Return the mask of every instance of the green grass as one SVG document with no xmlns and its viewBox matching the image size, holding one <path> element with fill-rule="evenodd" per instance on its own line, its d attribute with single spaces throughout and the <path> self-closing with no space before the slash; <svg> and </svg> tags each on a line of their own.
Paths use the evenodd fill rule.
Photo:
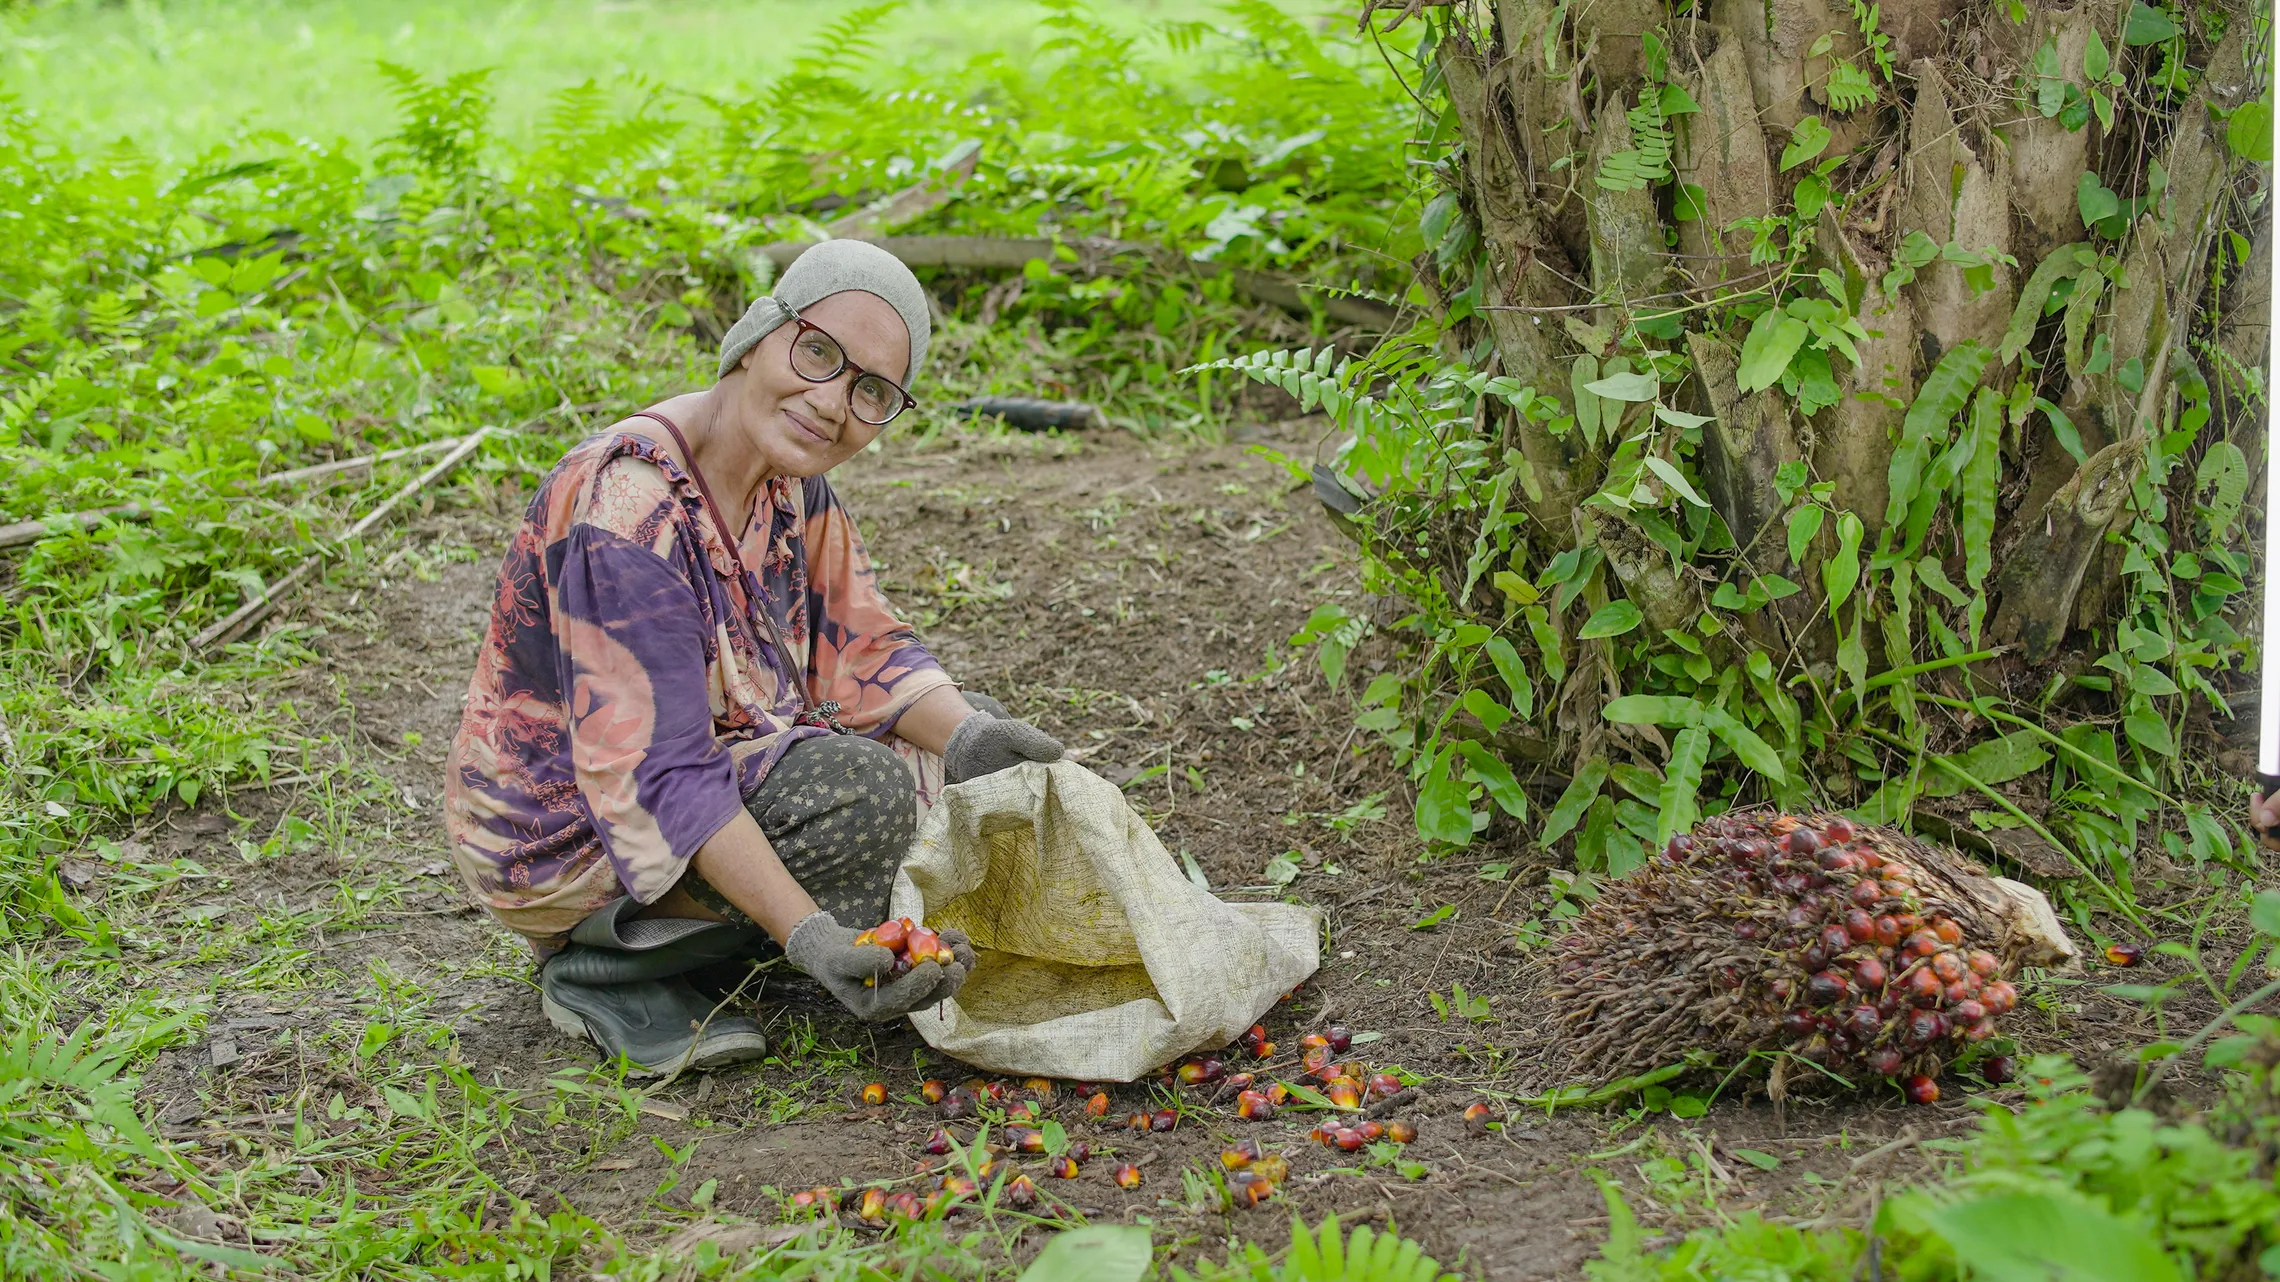
<svg viewBox="0 0 2280 1282">
<path fill-rule="evenodd" d="M 364 148 L 396 127 L 378 61 L 396 62 L 435 77 L 495 67 L 496 133 L 509 146 L 531 142 L 555 92 L 591 78 L 633 95 L 626 78 L 639 77 L 672 93 L 746 97 L 781 72 L 788 55 L 843 9 L 807 0 L 628 0 L 474 0 L 459 4 L 397 0 L 300 4 L 268 0 L 177 0 L 171 3 L 65 0 L 0 20 L 0 83 L 58 134 L 88 146 L 127 138 L 138 150 L 166 159 L 186 159 L 254 128 Z M 1045 37 L 1035 6 L 1020 0 L 920 0 L 893 14 L 878 30 L 876 51 L 856 72 L 861 83 L 889 88 L 923 84 L 986 52 L 1028 65 Z M 1203 0 L 1119 0 L 1099 7 L 1103 23 L 1135 35 L 1161 23 L 1213 18 L 1219 9 Z M 1325 5 L 1292 3 L 1292 12 L 1313 13 Z"/>
</svg>

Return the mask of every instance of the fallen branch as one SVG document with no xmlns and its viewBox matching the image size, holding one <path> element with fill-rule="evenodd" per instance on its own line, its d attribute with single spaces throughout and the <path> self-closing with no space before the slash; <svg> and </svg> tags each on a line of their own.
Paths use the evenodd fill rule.
<svg viewBox="0 0 2280 1282">
<path fill-rule="evenodd" d="M 0 526 L 0 549 L 8 549 L 32 544 L 75 528 L 79 530 L 91 530 L 107 520 L 146 521 L 150 519 L 150 511 L 138 504 L 130 504 L 54 517 L 34 519 Z"/>
<path fill-rule="evenodd" d="M 1034 260 L 1073 267 L 1088 274 L 1124 274 L 1133 257 L 1206 275 L 1230 275 L 1238 293 L 1305 318 L 1318 309 L 1334 321 L 1380 332 L 1392 330 L 1398 316 L 1396 310 L 1372 299 L 1329 293 L 1279 275 L 1175 254 L 1145 243 L 1100 239 L 1066 240 L 972 236 L 867 236 L 855 237 L 878 244 L 910 266 L 1017 269 Z M 759 251 L 782 269 L 817 241 L 784 242 L 763 245 Z M 1064 248 L 1078 255 L 1073 265 L 1056 256 Z"/>
<path fill-rule="evenodd" d="M 315 480 L 354 469 L 451 448 L 462 443 L 464 438 L 444 438 L 415 445 L 275 473 L 259 478 L 256 483 L 265 486 Z"/>
<path fill-rule="evenodd" d="M 208 627 L 193 639 L 193 648 L 201 652 L 232 643 L 274 610 L 276 604 L 315 575 L 329 556 L 322 548 L 305 559 L 286 576 L 227 617 Z M 384 519 L 398 504 L 421 491 L 451 471 L 495 430 L 486 426 L 460 439 L 446 456 L 383 501 L 348 530 L 340 542 L 356 540 Z"/>
</svg>

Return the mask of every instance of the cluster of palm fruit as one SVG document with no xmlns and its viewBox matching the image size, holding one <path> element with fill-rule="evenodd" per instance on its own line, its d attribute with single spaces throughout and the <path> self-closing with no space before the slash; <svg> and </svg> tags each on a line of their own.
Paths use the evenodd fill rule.
<svg viewBox="0 0 2280 1282">
<path fill-rule="evenodd" d="M 954 965 L 957 959 L 954 951 L 942 943 L 937 933 L 904 917 L 883 922 L 858 934 L 852 942 L 858 945 L 876 945 L 888 948 L 895 956 L 888 979 L 898 978 L 920 963 L 934 961 L 943 966 Z M 878 978 L 865 979 L 866 987 L 876 987 Z"/>
<path fill-rule="evenodd" d="M 1991 883 L 1974 865 L 1890 829 L 1856 825 L 1840 816 L 1760 813 L 1717 816 L 1672 839 L 1651 865 L 1609 884 L 1563 938 L 1554 957 L 1550 989 L 1579 1069 L 1610 1077 L 1641 1071 L 1700 1047 L 1729 1062 L 1751 1052 L 1785 1051 L 1842 1075 L 1900 1079 L 1909 1098 L 1926 1103 L 1938 1098 L 1937 1074 L 1965 1049 L 1989 1040 L 2018 997 L 2008 975 L 2020 950 L 2007 926 L 1988 909 Z M 1987 1056 L 1976 1067 L 1990 1081 L 2005 1081 L 2015 1069 L 2008 1056 Z"/>
</svg>

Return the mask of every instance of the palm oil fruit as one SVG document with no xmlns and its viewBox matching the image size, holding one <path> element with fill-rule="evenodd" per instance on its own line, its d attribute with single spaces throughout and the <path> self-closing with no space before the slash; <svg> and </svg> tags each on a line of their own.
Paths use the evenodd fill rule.
<svg viewBox="0 0 2280 1282">
<path fill-rule="evenodd" d="M 1070 1179 L 1076 1178 L 1080 1172 L 1079 1163 L 1071 1157 L 1065 1155 L 1051 1161 L 1048 1165 L 1048 1172 L 1057 1178 Z"/>
<path fill-rule="evenodd" d="M 2133 943 L 2114 943 L 2106 946 L 2103 950 L 2104 957 L 2111 964 L 2118 967 L 2129 967 L 2137 965 L 2144 955 L 2143 947 Z"/>
<path fill-rule="evenodd" d="M 947 1089 L 944 1083 L 937 1079 L 929 1079 L 921 1083 L 920 1089 L 921 1097 L 931 1104 L 939 1104 L 946 1097 Z"/>
<path fill-rule="evenodd" d="M 1142 1173 L 1136 1165 L 1128 1162 L 1120 1164 L 1114 1169 L 1112 1178 L 1119 1187 L 1126 1189 L 1136 1189 L 1142 1184 Z"/>
<path fill-rule="evenodd" d="M 1088 1117 L 1096 1119 L 1104 1118 L 1109 1111 L 1111 1102 L 1109 1096 L 1104 1092 L 1097 1092 L 1088 1098 L 1085 1105 L 1085 1111 Z"/>
<path fill-rule="evenodd" d="M 1401 1120 L 1395 1120 L 1385 1123 L 1385 1138 L 1397 1144 L 1407 1144 L 1416 1140 L 1417 1132 L 1414 1124 Z"/>
<path fill-rule="evenodd" d="M 932 1131 L 922 1146 L 922 1152 L 929 1155 L 938 1156 L 946 1154 L 951 1150 L 952 1140 L 947 1130 L 938 1128 Z"/>
<path fill-rule="evenodd" d="M 870 1106 L 884 1105 L 887 1101 L 887 1088 L 881 1083 L 873 1082 L 861 1087 L 861 1099 L 864 1104 Z"/>
<path fill-rule="evenodd" d="M 1938 1084 L 1929 1075 L 1917 1074 L 1908 1079 L 1904 1088 L 1905 1097 L 1913 1104 L 1932 1104 L 1940 1098 L 1940 1090 Z"/>
<path fill-rule="evenodd" d="M 1373 1101 L 1387 1098 L 1398 1093 L 1405 1088 L 1405 1083 L 1397 1076 L 1387 1073 L 1378 1073 L 1370 1076 L 1364 1083 L 1364 1095 Z"/>
<path fill-rule="evenodd" d="M 1005 1185 L 1004 1195 L 1007 1202 L 1016 1208 L 1026 1208 L 1035 1204 L 1038 1196 L 1034 1183 L 1025 1175 L 1017 1175 Z"/>
<path fill-rule="evenodd" d="M 1278 1110 L 1266 1094 L 1253 1090 L 1245 1090 L 1238 1095 L 1236 1109 L 1238 1116 L 1248 1121 L 1263 1121 L 1271 1119 Z"/>
<path fill-rule="evenodd" d="M 1246 1138 L 1221 1151 L 1219 1160 L 1223 1168 L 1231 1170 L 1249 1166 L 1263 1156 L 1263 1151 L 1255 1139 Z"/>
<path fill-rule="evenodd" d="M 1149 1130 L 1156 1132 L 1170 1132 L 1175 1128 L 1177 1121 L 1177 1113 L 1169 1108 L 1155 1112 L 1149 1119 Z"/>
<path fill-rule="evenodd" d="M 1477 1137 L 1486 1134 L 1489 1124 L 1496 1119 L 1494 1111 L 1486 1102 L 1475 1102 L 1465 1109 L 1463 1115 L 1469 1133 Z"/>
<path fill-rule="evenodd" d="M 1126 1129 L 1138 1132 L 1143 1132 L 1151 1130 L 1152 1115 L 1144 1111 L 1130 1114 L 1125 1123 Z"/>
<path fill-rule="evenodd" d="M 1323 1093 L 1333 1105 L 1341 1109 L 1350 1111 L 1359 1109 L 1362 1104 L 1361 1092 L 1358 1086 L 1349 1079 L 1341 1078 L 1329 1084 Z"/>
</svg>

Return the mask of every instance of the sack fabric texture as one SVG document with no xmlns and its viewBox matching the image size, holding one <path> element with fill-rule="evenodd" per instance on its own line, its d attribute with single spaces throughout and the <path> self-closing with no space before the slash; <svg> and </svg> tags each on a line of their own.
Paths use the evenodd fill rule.
<svg viewBox="0 0 2280 1282">
<path fill-rule="evenodd" d="M 1322 917 L 1316 909 L 1286 904 L 1230 904 L 1190 881 L 1115 785 L 1066 760 L 1025 764 L 946 788 L 926 816 L 892 889 L 890 914 L 965 931 L 979 952 L 976 970 L 954 998 L 910 1016 L 924 1040 L 939 1052 L 993 1073 L 1128 1083 L 1187 1053 L 1231 1042 L 1318 967 Z"/>
</svg>

